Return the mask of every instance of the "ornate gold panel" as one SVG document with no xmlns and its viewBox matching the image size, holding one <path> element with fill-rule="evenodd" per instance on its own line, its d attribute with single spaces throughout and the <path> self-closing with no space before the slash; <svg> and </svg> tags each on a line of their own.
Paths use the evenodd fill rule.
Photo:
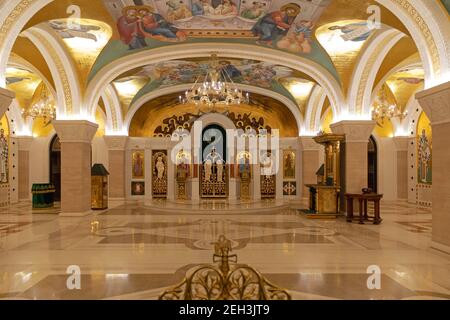
<svg viewBox="0 0 450 320">
<path fill-rule="evenodd" d="M 167 178 L 167 170 L 168 166 L 167 161 L 167 150 L 153 150 L 152 153 L 152 194 L 153 198 L 166 198 L 167 196 L 168 183 Z"/>
<path fill-rule="evenodd" d="M 226 165 L 210 164 L 206 163 L 201 165 L 200 166 L 200 196 L 203 198 L 228 198 L 228 169 Z"/>
</svg>

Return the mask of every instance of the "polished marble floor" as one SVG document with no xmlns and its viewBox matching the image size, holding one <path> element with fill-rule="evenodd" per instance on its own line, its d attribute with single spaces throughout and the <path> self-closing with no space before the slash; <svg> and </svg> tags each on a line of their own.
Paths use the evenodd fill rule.
<svg viewBox="0 0 450 320">
<path fill-rule="evenodd" d="M 110 204 L 110 209 L 83 217 L 58 217 L 58 208 L 32 212 L 29 202 L 0 209 L 0 299 L 156 299 L 166 288 L 174 286 L 183 279 L 186 271 L 196 264 L 212 263 L 213 244 L 222 233 L 231 241 L 233 251 L 238 257 L 238 261 L 254 267 L 273 283 L 288 290 L 293 299 L 450 299 L 450 256 L 430 249 L 431 235 L 431 212 L 405 203 L 383 203 L 382 208 L 383 223 L 377 226 L 370 224 L 363 225 L 346 223 L 345 219 L 327 220 L 308 219 L 296 210 L 297 205 L 276 207 L 271 212 L 270 205 L 265 205 L 263 210 L 251 210 L 241 213 L 237 210 L 221 211 L 186 212 L 181 205 L 179 214 L 159 211 L 157 207 L 146 207 L 139 202 Z M 67 268 L 72 265 L 79 266 L 81 271 L 81 290 L 67 289 Z M 373 290 L 367 288 L 367 267 L 377 265 L 381 270 L 381 288 Z"/>
</svg>

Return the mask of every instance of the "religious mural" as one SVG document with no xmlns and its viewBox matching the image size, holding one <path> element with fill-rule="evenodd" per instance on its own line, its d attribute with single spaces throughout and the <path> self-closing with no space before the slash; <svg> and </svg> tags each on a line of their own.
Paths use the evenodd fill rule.
<svg viewBox="0 0 450 320">
<path fill-rule="evenodd" d="M 328 0 L 201 0 L 103 0 L 106 7 L 115 21 L 120 38 L 113 41 L 106 46 L 95 66 L 91 75 L 97 72 L 100 68 L 113 60 L 136 50 L 159 47 L 172 43 L 199 43 L 216 38 L 220 38 L 230 42 L 246 44 L 255 44 L 306 56 L 324 65 L 333 73 L 334 69 L 328 56 L 313 35 L 316 23 L 332 0 Z"/>
<path fill-rule="evenodd" d="M 419 119 L 417 134 L 417 138 L 418 176 L 418 184 L 432 184 L 432 133 L 430 120 L 428 118 L 423 112 Z"/>
<path fill-rule="evenodd" d="M 220 72 L 229 76 L 233 82 L 241 84 L 256 86 L 274 91 L 283 95 L 295 102 L 295 98 L 290 93 L 278 80 L 295 75 L 295 71 L 289 68 L 270 63 L 244 59 L 243 60 L 233 59 L 221 59 L 219 63 Z M 137 73 L 132 76 L 137 77 L 145 77 L 150 79 L 148 83 L 136 94 L 132 103 L 144 95 L 155 90 L 181 84 L 190 84 L 202 80 L 210 68 L 210 60 L 199 61 L 179 60 L 172 60 L 144 66 Z M 123 80 L 131 79 L 129 76 Z M 123 81 L 121 78 L 115 81 Z"/>
<path fill-rule="evenodd" d="M 168 183 L 167 178 L 167 170 L 168 166 L 167 161 L 167 150 L 153 150 L 152 153 L 152 194 L 154 198 L 167 198 L 167 187 Z"/>
<path fill-rule="evenodd" d="M 295 151 L 289 150 L 284 150 L 283 153 L 283 178 L 286 179 L 295 179 L 295 166 L 296 156 Z"/>
<path fill-rule="evenodd" d="M 187 180 L 190 176 L 191 158 L 191 154 L 185 150 L 181 149 L 176 156 L 176 164 L 175 162 L 176 170 L 177 192 L 177 199 L 187 199 L 187 186 L 186 184 Z"/>
<path fill-rule="evenodd" d="M 204 114 L 203 112 L 199 112 L 198 114 L 186 113 L 182 115 L 173 115 L 170 117 L 164 119 L 161 124 L 156 127 L 153 134 L 154 137 L 169 137 L 177 131 L 179 132 L 183 132 L 183 130 L 190 131 L 194 122 Z M 226 111 L 222 114 L 232 120 L 237 129 L 241 129 L 247 133 L 262 134 L 260 135 L 271 134 L 272 129 L 271 126 L 267 124 L 264 118 L 255 116 L 250 112 L 246 113 L 238 113 Z"/>
<path fill-rule="evenodd" d="M 9 136 L 7 128 L 7 121 L 5 115 L 0 122 L 0 184 L 4 184 L 8 183 L 9 179 Z"/>
<path fill-rule="evenodd" d="M 240 178 L 250 178 L 251 176 L 251 159 L 252 159 L 251 155 L 249 151 L 242 151 L 240 152 L 239 152 L 236 158 L 236 162 L 238 166 L 238 173 Z"/>
<path fill-rule="evenodd" d="M 372 33 L 374 29 L 370 29 L 368 23 L 365 21 L 361 22 L 357 22 L 349 23 L 343 26 L 337 25 L 332 26 L 327 29 L 332 30 L 339 30 L 341 38 L 345 41 L 360 42 L 367 40 Z"/>
<path fill-rule="evenodd" d="M 89 39 L 96 42 L 98 40 L 96 35 L 90 32 L 93 31 L 97 31 L 102 29 L 98 26 L 81 23 L 70 23 L 69 21 L 53 20 L 48 22 L 49 26 L 56 32 L 60 35 L 60 37 L 64 39 L 79 38 Z"/>
<path fill-rule="evenodd" d="M 260 186 L 261 198 L 274 198 L 276 194 L 276 160 L 275 153 L 271 151 L 261 151 L 259 159 L 260 159 L 261 174 L 260 181 Z"/>
<path fill-rule="evenodd" d="M 144 166 L 145 168 L 145 163 L 144 158 L 145 160 L 145 154 L 143 150 L 138 150 L 140 151 L 134 151 L 132 154 L 132 179 L 144 179 L 145 177 L 145 171 Z"/>
<path fill-rule="evenodd" d="M 131 195 L 136 196 L 141 196 L 145 195 L 145 182 L 142 182 L 135 181 L 131 182 Z"/>
</svg>

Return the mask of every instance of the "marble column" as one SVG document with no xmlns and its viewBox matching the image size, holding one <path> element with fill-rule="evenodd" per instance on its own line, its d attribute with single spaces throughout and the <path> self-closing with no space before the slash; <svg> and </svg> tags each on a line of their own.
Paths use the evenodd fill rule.
<svg viewBox="0 0 450 320">
<path fill-rule="evenodd" d="M 300 136 L 301 154 L 301 172 L 302 176 L 301 181 L 303 185 L 302 186 L 298 186 L 298 190 L 302 190 L 302 199 L 308 199 L 309 195 L 309 191 L 307 187 L 304 186 L 307 184 L 317 184 L 317 178 L 316 173 L 319 169 L 323 162 L 320 158 L 320 150 L 322 147 L 314 141 L 312 136 Z"/>
<path fill-rule="evenodd" d="M 408 200 L 408 146 L 410 142 L 410 137 L 395 137 L 394 141 L 396 148 L 396 157 L 395 155 L 396 163 L 396 173 L 397 195 L 397 200 Z"/>
<path fill-rule="evenodd" d="M 450 150 L 449 144 L 450 130 L 450 82 L 446 83 L 418 93 L 416 96 L 420 104 L 431 121 L 433 142 L 432 149 L 432 164 L 433 176 L 432 199 L 432 247 L 450 254 Z"/>
<path fill-rule="evenodd" d="M 85 120 L 61 120 L 52 122 L 61 142 L 61 216 L 82 216 L 91 213 L 91 146 L 92 140 L 98 128 L 98 125 Z"/>
<path fill-rule="evenodd" d="M 361 120 L 357 121 L 351 121 L 345 120 L 331 125 L 330 126 L 334 134 L 345 134 L 346 138 L 345 145 L 345 171 L 344 184 L 346 193 L 361 193 L 361 189 L 368 187 L 368 144 L 370 136 L 374 129 L 375 125 L 375 121 L 365 121 Z"/>
<path fill-rule="evenodd" d="M 19 136 L 16 137 L 18 144 L 19 149 L 18 166 L 18 195 L 19 201 L 24 200 L 30 200 L 31 191 L 30 178 L 30 147 L 34 138 L 27 136 Z"/>
<path fill-rule="evenodd" d="M 108 170 L 110 174 L 109 177 L 109 198 L 116 200 L 124 200 L 126 196 L 126 145 L 128 140 L 128 136 L 104 136 L 105 142 L 108 148 Z"/>
<path fill-rule="evenodd" d="M 11 104 L 12 101 L 15 97 L 15 93 L 9 90 L 2 88 L 0 88 L 0 117 L 1 119 L 6 112 Z"/>
</svg>

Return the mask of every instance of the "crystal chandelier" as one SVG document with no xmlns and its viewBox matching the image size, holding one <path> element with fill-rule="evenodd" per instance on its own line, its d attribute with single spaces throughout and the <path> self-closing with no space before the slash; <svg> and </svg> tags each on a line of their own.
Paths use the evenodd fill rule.
<svg viewBox="0 0 450 320">
<path fill-rule="evenodd" d="M 43 118 L 45 122 L 54 120 L 56 117 L 56 107 L 46 88 L 44 84 L 41 84 L 38 88 L 33 99 L 31 107 L 27 109 L 22 110 L 22 115 L 26 118 L 30 117 L 33 119 L 39 118 Z"/>
<path fill-rule="evenodd" d="M 390 103 L 387 98 L 387 89 L 384 84 L 380 93 L 376 99 L 372 107 L 372 119 L 377 121 L 380 120 L 384 124 L 385 119 L 400 118 L 398 119 L 402 120 L 408 115 L 408 111 L 401 112 L 397 105 L 394 103 Z"/>
<path fill-rule="evenodd" d="M 211 62 L 207 72 L 200 83 L 201 75 L 197 78 L 193 86 L 189 89 L 185 91 L 184 96 L 179 96 L 179 103 L 185 104 L 190 103 L 200 106 L 214 107 L 217 105 L 238 105 L 242 103 L 249 103 L 249 93 L 244 94 L 234 83 L 226 68 L 219 65 L 216 54 L 211 54 Z"/>
</svg>

